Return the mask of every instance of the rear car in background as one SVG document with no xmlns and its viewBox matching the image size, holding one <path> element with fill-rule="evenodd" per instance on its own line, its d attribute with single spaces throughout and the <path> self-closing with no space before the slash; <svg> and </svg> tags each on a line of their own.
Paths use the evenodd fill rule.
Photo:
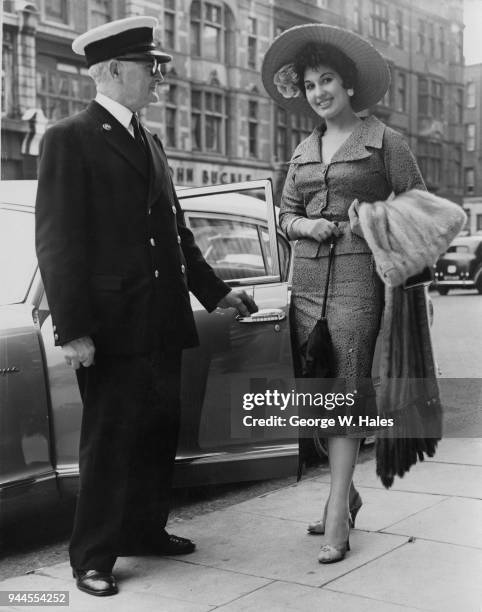
<svg viewBox="0 0 482 612">
<path fill-rule="evenodd" d="M 450 289 L 472 289 L 477 290 L 479 294 L 482 294 L 482 236 L 467 236 L 457 238 L 452 242 L 447 251 L 437 262 L 435 268 L 435 279 L 434 286 L 440 295 L 447 295 Z"/>
</svg>

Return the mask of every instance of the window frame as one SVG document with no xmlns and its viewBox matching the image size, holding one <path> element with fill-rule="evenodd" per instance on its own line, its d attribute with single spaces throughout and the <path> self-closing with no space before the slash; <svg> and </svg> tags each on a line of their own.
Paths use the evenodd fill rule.
<svg viewBox="0 0 482 612">
<path fill-rule="evenodd" d="M 227 156 L 227 140 L 226 133 L 228 118 L 227 108 L 228 102 L 227 92 L 223 89 L 215 89 L 199 87 L 195 85 L 191 85 L 191 150 L 194 152 L 198 151 L 213 155 Z M 208 117 L 214 119 L 219 126 L 216 133 L 220 143 L 220 150 L 212 149 L 207 148 L 207 141 Z M 193 115 L 199 117 L 200 123 L 200 148 L 194 147 L 193 130 Z M 193 94 L 200 94 L 200 108 L 193 107 Z M 208 108 L 206 101 L 206 96 L 213 96 L 213 108 Z M 222 107 L 221 111 L 216 111 L 216 96 L 220 96 Z"/>
<path fill-rule="evenodd" d="M 42 0 L 41 9 L 42 22 L 49 24 L 54 24 L 58 27 L 62 27 L 67 28 L 72 26 L 72 9 L 70 0 L 60 0 L 64 6 L 65 14 L 65 19 L 58 20 L 48 15 L 47 10 L 47 5 L 50 0 Z"/>
</svg>

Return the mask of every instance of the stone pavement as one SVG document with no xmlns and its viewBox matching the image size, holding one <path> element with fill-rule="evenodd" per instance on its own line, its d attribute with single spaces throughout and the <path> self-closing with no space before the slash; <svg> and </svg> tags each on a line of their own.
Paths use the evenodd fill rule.
<svg viewBox="0 0 482 612">
<path fill-rule="evenodd" d="M 319 476 L 203 516 L 169 525 L 172 531 L 195 540 L 199 548 L 194 554 L 180 558 L 121 558 L 114 570 L 120 584 L 120 592 L 116 597 L 96 598 L 76 590 L 67 563 L 42 568 L 32 573 L 0 582 L 0 590 L 70 590 L 70 612 L 83 612 L 113 610 L 117 612 L 206 612 L 212 610 L 227 612 L 271 612 L 321 610 L 329 612 L 404 612 L 411 610 L 482 612 L 482 439 L 446 439 L 441 443 L 436 457 L 416 466 L 402 479 L 397 479 L 392 489 L 387 492 L 376 478 L 373 460 L 357 466 L 356 481 L 364 502 L 350 539 L 352 549 L 343 561 L 332 565 L 319 565 L 316 555 L 324 537 L 306 535 L 306 524 L 319 515 L 328 491 L 329 476 L 325 471 Z M 33 609 L 52 610 L 52 606 Z M 3 609 L 28 609 L 23 606 Z"/>
</svg>

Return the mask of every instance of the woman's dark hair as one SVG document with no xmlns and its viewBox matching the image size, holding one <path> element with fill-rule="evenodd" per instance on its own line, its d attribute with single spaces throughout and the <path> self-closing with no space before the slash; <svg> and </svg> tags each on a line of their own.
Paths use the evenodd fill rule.
<svg viewBox="0 0 482 612">
<path fill-rule="evenodd" d="M 304 73 L 307 68 L 316 68 L 321 65 L 328 66 L 339 74 L 342 80 L 342 84 L 345 89 L 352 88 L 356 89 L 357 72 L 355 64 L 348 56 L 337 48 L 329 44 L 308 43 L 301 51 L 294 62 L 294 69 L 297 76 L 297 85 L 305 97 L 306 93 L 304 82 Z"/>
</svg>

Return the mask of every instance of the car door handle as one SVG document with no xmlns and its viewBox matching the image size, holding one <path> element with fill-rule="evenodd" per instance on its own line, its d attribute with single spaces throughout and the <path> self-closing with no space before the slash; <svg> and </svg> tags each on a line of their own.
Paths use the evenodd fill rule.
<svg viewBox="0 0 482 612">
<path fill-rule="evenodd" d="M 283 310 L 279 309 L 262 309 L 246 317 L 239 315 L 238 314 L 236 318 L 239 323 L 260 323 L 271 322 L 275 321 L 278 322 L 286 318 L 286 315 Z"/>
</svg>

